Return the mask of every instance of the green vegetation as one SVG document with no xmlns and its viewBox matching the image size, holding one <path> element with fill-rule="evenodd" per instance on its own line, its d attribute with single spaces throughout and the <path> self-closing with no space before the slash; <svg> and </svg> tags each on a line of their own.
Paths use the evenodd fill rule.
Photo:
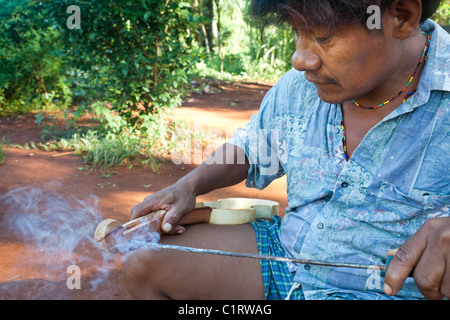
<svg viewBox="0 0 450 320">
<path fill-rule="evenodd" d="M 433 16 L 432 19 L 438 23 L 442 26 L 446 27 L 446 30 L 449 31 L 450 23 L 450 2 L 445 0 L 442 0 L 441 4 Z"/>
<path fill-rule="evenodd" d="M 182 104 L 182 99 L 195 89 L 193 82 L 205 82 L 209 79 L 230 81 L 243 80 L 276 80 L 291 67 L 291 57 L 294 50 L 294 40 L 290 28 L 271 26 L 250 16 L 248 12 L 250 0 L 137 0 L 96 0 L 51 0 L 46 1 L 26 0 L 0 0 L 0 114 L 3 118 L 31 112 L 36 113 L 36 122 L 42 126 L 42 141 L 35 146 L 42 149 L 72 151 L 83 156 L 87 164 L 94 168 L 106 168 L 122 165 L 149 165 L 156 170 L 158 166 L 158 159 L 177 150 L 181 141 L 190 141 L 192 134 L 185 123 L 167 121 L 167 113 Z M 68 27 L 68 19 L 72 14 L 67 9 L 71 4 L 80 8 L 80 29 Z M 445 1 L 433 18 L 441 24 L 449 24 L 450 5 Z M 4 156 L 6 144 L 3 138 L 0 148 L 0 162 Z"/>
<path fill-rule="evenodd" d="M 6 156 L 8 144 L 6 137 L 2 137 L 2 139 L 0 141 L 0 165 L 4 163 L 6 158 Z"/>
</svg>

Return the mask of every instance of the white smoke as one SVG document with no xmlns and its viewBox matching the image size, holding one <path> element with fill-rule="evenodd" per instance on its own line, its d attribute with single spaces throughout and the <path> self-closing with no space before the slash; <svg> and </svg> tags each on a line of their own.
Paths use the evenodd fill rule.
<svg viewBox="0 0 450 320">
<path fill-rule="evenodd" d="M 117 273 L 117 256 L 110 254 L 98 249 L 93 239 L 94 229 L 104 219 L 98 204 L 98 198 L 92 195 L 85 199 L 65 198 L 56 191 L 60 186 L 55 184 L 38 187 L 24 187 L 11 190 L 0 197 L 0 202 L 3 206 L 4 214 L 1 228 L 2 232 L 12 233 L 17 241 L 25 245 L 26 249 L 15 266 L 8 266 L 12 270 L 17 267 L 17 275 L 12 271 L 10 279 L 0 279 L 0 299 L 62 299 L 83 298 L 83 294 L 78 290 L 70 290 L 66 282 L 68 277 L 67 268 L 72 265 L 79 266 L 82 271 L 81 275 L 83 290 L 89 290 L 93 292 L 100 286 L 111 286 L 108 282 L 109 273 L 113 271 Z M 39 276 L 26 279 L 19 273 L 24 267 L 32 271 Z M 111 298 L 94 295 L 96 299 Z"/>
<path fill-rule="evenodd" d="M 75 199 L 75 203 L 71 203 L 59 194 L 51 190 L 44 194 L 40 188 L 24 187 L 10 191 L 2 197 L 8 208 L 4 217 L 4 221 L 9 229 L 13 230 L 17 235 L 22 236 L 24 241 L 30 241 L 40 249 L 47 253 L 57 253 L 62 255 L 73 252 L 76 247 L 83 241 L 92 239 L 93 229 L 101 220 L 100 211 L 98 204 L 98 200 L 95 196 L 91 196 L 86 200 Z"/>
</svg>

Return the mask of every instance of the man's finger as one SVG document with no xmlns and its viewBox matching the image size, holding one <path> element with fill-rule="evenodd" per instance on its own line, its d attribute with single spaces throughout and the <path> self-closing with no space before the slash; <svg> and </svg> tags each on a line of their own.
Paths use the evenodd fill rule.
<svg viewBox="0 0 450 320">
<path fill-rule="evenodd" d="M 155 211 L 162 209 L 157 201 L 148 200 L 144 200 L 144 201 L 138 204 L 131 209 L 130 220 L 132 220 L 152 212 Z"/>
<path fill-rule="evenodd" d="M 435 252 L 431 249 L 424 252 L 421 259 L 418 263 L 416 267 L 416 271 L 414 275 L 415 282 L 419 290 L 427 299 L 436 300 L 441 300 L 443 296 L 441 289 L 442 282 L 445 274 L 446 268 L 446 264 L 442 256 Z"/>
<path fill-rule="evenodd" d="M 174 226 L 177 226 L 179 221 L 181 217 L 178 215 L 177 211 L 178 211 L 176 207 L 171 207 L 167 212 L 164 217 L 161 226 L 162 231 L 166 233 L 172 233 L 173 230 L 174 232 Z M 179 232 L 178 228 L 176 231 Z"/>
<path fill-rule="evenodd" d="M 396 252 L 388 267 L 384 282 L 384 290 L 387 295 L 394 295 L 400 291 L 404 282 L 419 260 L 425 248 L 426 241 L 422 237 L 421 233 L 417 232 L 404 243 Z"/>
<path fill-rule="evenodd" d="M 450 267 L 448 264 L 447 266 L 447 271 L 445 274 L 441 284 L 441 292 L 444 297 L 448 299 L 450 299 Z"/>
</svg>

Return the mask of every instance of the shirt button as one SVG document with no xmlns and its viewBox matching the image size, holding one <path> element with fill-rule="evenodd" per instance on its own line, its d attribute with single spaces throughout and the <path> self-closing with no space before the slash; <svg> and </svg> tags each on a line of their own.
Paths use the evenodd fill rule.
<svg viewBox="0 0 450 320">
<path fill-rule="evenodd" d="M 348 187 L 348 183 L 344 181 L 344 183 L 343 181 L 341 185 L 343 188 L 347 188 Z"/>
<path fill-rule="evenodd" d="M 318 229 L 323 229 L 324 228 L 324 224 L 320 222 L 316 225 Z"/>
<path fill-rule="evenodd" d="M 340 132 L 340 128 L 337 127 L 337 129 L 336 127 L 334 133 L 337 134 L 341 133 Z"/>
<path fill-rule="evenodd" d="M 304 267 L 305 270 L 310 270 L 311 268 L 312 267 L 308 264 L 304 265 Z"/>
</svg>

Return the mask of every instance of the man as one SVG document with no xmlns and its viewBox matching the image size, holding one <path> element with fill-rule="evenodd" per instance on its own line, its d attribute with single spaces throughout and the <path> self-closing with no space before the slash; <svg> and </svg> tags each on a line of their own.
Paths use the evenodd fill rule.
<svg viewBox="0 0 450 320">
<path fill-rule="evenodd" d="M 335 262 L 382 264 L 388 250 L 399 248 L 384 278 L 377 282 L 378 273 L 368 270 L 307 265 L 143 249 L 132 253 L 125 263 L 125 274 L 130 291 L 135 298 L 162 299 L 360 299 L 441 299 L 450 296 L 449 140 L 450 78 L 450 36 L 436 24 L 428 20 L 440 1 L 412 0 L 358 1 L 272 1 L 254 0 L 253 9 L 259 15 L 276 17 L 291 24 L 296 36 L 296 49 L 292 61 L 294 69 L 285 74 L 266 96 L 259 111 L 245 128 L 238 131 L 230 141 L 215 151 L 214 159 L 227 159 L 226 164 L 204 163 L 173 185 L 150 196 L 132 209 L 131 219 L 158 209 L 167 209 L 162 230 L 172 235 L 163 236 L 160 242 L 229 251 L 258 253 Z M 193 209 L 196 196 L 246 180 L 246 186 L 262 189 L 284 173 L 287 177 L 288 207 L 284 217 L 237 226 L 196 225 L 185 228 L 176 224 L 182 215 Z M 369 29 L 367 7 L 377 4 L 382 14 L 380 29 Z M 414 278 L 407 277 L 414 267 Z"/>
</svg>

